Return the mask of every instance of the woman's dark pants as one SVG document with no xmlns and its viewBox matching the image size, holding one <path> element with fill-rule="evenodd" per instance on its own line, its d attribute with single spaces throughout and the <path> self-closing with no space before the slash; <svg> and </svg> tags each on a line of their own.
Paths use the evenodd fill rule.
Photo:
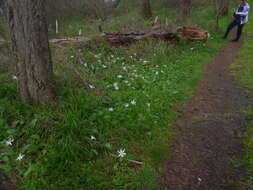
<svg viewBox="0 0 253 190">
<path fill-rule="evenodd" d="M 242 32 L 242 31 L 244 24 L 241 24 L 237 21 L 235 20 L 230 23 L 224 36 L 224 38 L 228 38 L 227 37 L 229 33 L 234 27 L 238 26 L 237 31 L 237 35 L 235 39 L 234 40 L 234 41 L 238 41 L 240 39 Z"/>
</svg>

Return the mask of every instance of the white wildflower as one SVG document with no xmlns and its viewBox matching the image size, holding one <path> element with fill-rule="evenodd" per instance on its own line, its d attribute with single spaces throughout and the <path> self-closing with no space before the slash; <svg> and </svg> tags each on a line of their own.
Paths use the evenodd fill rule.
<svg viewBox="0 0 253 190">
<path fill-rule="evenodd" d="M 83 35 L 82 34 L 82 29 L 80 29 L 79 32 L 79 36 Z"/>
<path fill-rule="evenodd" d="M 72 59 L 75 57 L 73 55 L 69 57 Z"/>
<path fill-rule="evenodd" d="M 115 86 L 115 90 L 119 90 L 119 87 L 117 86 Z"/>
<path fill-rule="evenodd" d="M 119 159 L 120 158 L 124 158 L 126 155 L 125 149 L 121 149 L 117 151 Z"/>
<path fill-rule="evenodd" d="M 192 51 L 195 49 L 193 47 L 189 49 Z"/>
<path fill-rule="evenodd" d="M 16 160 L 21 161 L 24 157 L 25 155 L 20 153 L 17 158 Z"/>
<path fill-rule="evenodd" d="M 118 76 L 116 77 L 120 79 L 124 77 L 122 75 L 118 75 Z"/>
<path fill-rule="evenodd" d="M 18 79 L 17 76 L 13 75 L 12 78 L 13 80 L 17 80 Z"/>
<path fill-rule="evenodd" d="M 112 108 L 107 109 L 111 112 L 113 112 L 115 110 Z"/>
<path fill-rule="evenodd" d="M 132 105 L 136 105 L 136 101 L 134 100 L 132 100 L 131 103 Z"/>
<path fill-rule="evenodd" d="M 91 137 L 90 136 L 91 140 L 96 140 L 96 137 L 92 136 Z"/>
<path fill-rule="evenodd" d="M 103 68 L 107 68 L 107 66 L 106 65 L 102 65 Z"/>
<path fill-rule="evenodd" d="M 90 90 L 91 89 L 95 89 L 95 86 L 90 84 L 89 85 Z"/>
<path fill-rule="evenodd" d="M 149 103 L 145 104 L 149 107 L 152 105 Z"/>
<path fill-rule="evenodd" d="M 13 144 L 14 140 L 14 139 L 11 138 L 9 139 L 5 142 L 6 146 L 11 146 Z"/>
<path fill-rule="evenodd" d="M 129 106 L 129 104 L 125 104 L 125 107 L 128 108 Z"/>
</svg>

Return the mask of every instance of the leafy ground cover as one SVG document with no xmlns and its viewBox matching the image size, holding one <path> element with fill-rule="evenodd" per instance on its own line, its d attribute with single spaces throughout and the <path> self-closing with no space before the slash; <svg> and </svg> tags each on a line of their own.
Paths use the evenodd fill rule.
<svg viewBox="0 0 253 190">
<path fill-rule="evenodd" d="M 170 138 L 172 133 L 169 127 L 175 120 L 184 102 L 193 95 L 193 91 L 202 74 L 203 66 L 213 57 L 224 42 L 219 36 L 212 36 L 207 43 L 184 43 L 173 45 L 160 41 L 146 41 L 140 42 L 128 48 L 114 48 L 103 42 L 97 41 L 92 41 L 87 44 L 68 45 L 62 48 L 52 47 L 58 96 L 58 104 L 50 106 L 35 107 L 21 103 L 17 95 L 15 74 L 13 70 L 13 62 L 8 54 L 8 50 L 1 51 L 0 72 L 0 164 L 0 169 L 16 180 L 20 187 L 31 190 L 44 189 L 56 189 L 121 190 L 158 189 L 159 168 L 169 151 Z"/>
</svg>

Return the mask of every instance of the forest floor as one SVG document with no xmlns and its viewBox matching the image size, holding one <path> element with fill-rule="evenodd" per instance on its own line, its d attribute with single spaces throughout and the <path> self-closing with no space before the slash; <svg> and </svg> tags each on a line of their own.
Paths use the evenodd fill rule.
<svg viewBox="0 0 253 190">
<path fill-rule="evenodd" d="M 241 170 L 234 167 L 232 160 L 240 158 L 243 148 L 243 141 L 240 136 L 247 126 L 247 121 L 245 111 L 250 105 L 250 101 L 246 90 L 239 85 L 232 77 L 230 71 L 230 66 L 236 58 L 241 45 L 241 43 L 236 43 L 230 42 L 225 45 L 209 65 L 207 65 L 203 78 L 196 89 L 196 94 L 186 104 L 184 109 L 174 127 L 175 132 L 174 141 L 165 169 L 164 176 L 162 180 L 162 190 L 233 190 L 237 189 L 238 182 L 242 174 Z"/>
</svg>

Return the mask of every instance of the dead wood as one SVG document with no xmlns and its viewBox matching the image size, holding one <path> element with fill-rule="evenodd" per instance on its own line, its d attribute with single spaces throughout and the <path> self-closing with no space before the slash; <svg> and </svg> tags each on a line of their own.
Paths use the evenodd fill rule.
<svg viewBox="0 0 253 190">
<path fill-rule="evenodd" d="M 178 29 L 174 30 L 168 28 L 164 28 L 157 26 L 148 30 L 140 32 L 130 31 L 124 31 L 112 33 L 103 33 L 103 38 L 112 45 L 115 46 L 124 45 L 128 45 L 137 41 L 140 40 L 151 38 L 155 39 L 159 39 L 171 42 L 179 42 L 182 38 L 186 38 L 191 41 L 206 41 L 208 37 L 208 32 L 202 29 L 193 27 L 179 27 Z"/>
</svg>

